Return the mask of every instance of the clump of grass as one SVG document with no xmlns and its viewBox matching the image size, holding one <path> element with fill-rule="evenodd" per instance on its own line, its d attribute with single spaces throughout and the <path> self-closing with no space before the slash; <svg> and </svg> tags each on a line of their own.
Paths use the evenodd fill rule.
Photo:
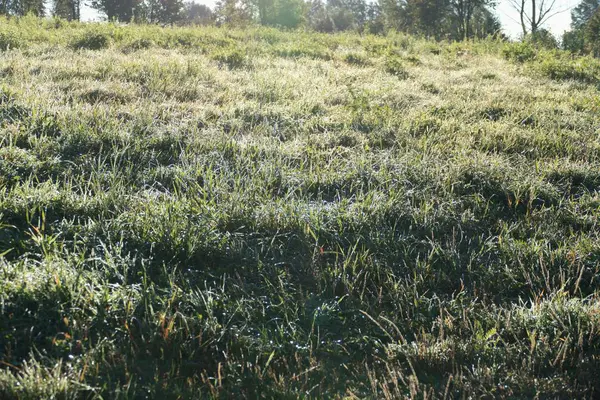
<svg viewBox="0 0 600 400">
<path fill-rule="evenodd" d="M 247 65 L 247 57 L 245 53 L 241 50 L 237 48 L 224 48 L 217 51 L 211 54 L 211 58 L 219 63 L 219 64 L 224 65 L 231 69 L 241 68 Z"/>
<path fill-rule="evenodd" d="M 343 60 L 347 63 L 352 65 L 363 66 L 369 65 L 370 63 L 369 59 L 364 55 L 359 53 L 349 53 L 344 55 Z"/>
<path fill-rule="evenodd" d="M 510 43 L 505 45 L 502 51 L 503 56 L 507 59 L 522 63 L 533 60 L 536 56 L 537 52 L 535 48 L 532 43 L 524 41 L 525 42 Z"/>
<path fill-rule="evenodd" d="M 14 374 L 8 370 L 0 371 L 0 396 L 4 398 L 24 399 L 45 398 L 57 398 L 72 399 L 84 397 L 93 397 L 95 392 L 93 388 L 78 382 L 76 378 L 67 371 L 64 364 L 60 361 L 53 366 L 45 366 L 40 362 L 34 359 L 23 364 L 21 368 Z"/>
<path fill-rule="evenodd" d="M 405 57 L 403 57 L 403 60 L 411 64 L 411 65 L 418 66 L 422 64 L 420 58 L 414 55 L 409 55 Z"/>
<path fill-rule="evenodd" d="M 404 80 L 409 78 L 409 74 L 405 67 L 403 62 L 401 58 L 396 56 L 389 56 L 385 58 L 384 67 L 387 73 L 397 77 L 399 79 Z"/>
<path fill-rule="evenodd" d="M 0 51 L 4 51 L 12 49 L 16 49 L 20 48 L 24 46 L 24 42 L 18 36 L 16 31 L 9 30 L 7 31 L 0 31 Z"/>
<path fill-rule="evenodd" d="M 149 49 L 156 46 L 156 44 L 153 39 L 147 38 L 138 38 L 126 43 L 123 47 L 124 52 L 129 52 Z"/>
<path fill-rule="evenodd" d="M 600 61 L 591 57 L 573 57 L 569 54 L 555 50 L 547 50 L 543 48 L 536 48 L 532 42 L 526 41 L 526 42 L 506 44 L 502 51 L 505 58 L 520 63 L 524 63 L 531 68 L 530 70 L 545 77 L 558 81 L 571 80 L 587 83 L 597 83 L 600 79 Z"/>
<path fill-rule="evenodd" d="M 298 58 L 303 57 L 315 59 L 325 60 L 327 61 L 333 58 L 331 50 L 321 44 L 317 43 L 310 44 L 306 43 L 281 43 L 274 47 L 272 51 L 276 56 L 287 58 Z"/>
<path fill-rule="evenodd" d="M 558 80 L 574 80 L 586 83 L 595 83 L 600 81 L 600 61 L 589 57 L 582 57 L 575 60 L 558 57 L 547 56 L 534 66 L 535 70 L 551 79 Z"/>
<path fill-rule="evenodd" d="M 422 89 L 432 94 L 436 95 L 440 93 L 441 91 L 435 84 L 431 83 L 423 83 L 421 86 Z"/>
<path fill-rule="evenodd" d="M 111 38 L 109 34 L 104 32 L 96 31 L 86 31 L 81 35 L 77 37 L 72 41 L 70 45 L 73 49 L 80 50 L 99 50 L 104 49 L 109 47 L 111 42 Z"/>
</svg>

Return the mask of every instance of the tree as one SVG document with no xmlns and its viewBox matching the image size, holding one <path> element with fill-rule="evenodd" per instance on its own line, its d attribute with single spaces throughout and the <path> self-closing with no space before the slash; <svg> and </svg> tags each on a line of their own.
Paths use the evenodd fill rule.
<svg viewBox="0 0 600 400">
<path fill-rule="evenodd" d="M 490 36 L 499 37 L 503 37 L 502 30 L 502 26 L 498 18 L 486 7 L 476 8 L 473 16 L 472 28 L 472 32 L 475 37 L 482 38 Z"/>
<path fill-rule="evenodd" d="M 402 30 L 411 24 L 406 21 L 406 0 L 380 0 L 380 6 L 383 17 L 384 24 L 387 30 L 388 29 Z"/>
<path fill-rule="evenodd" d="M 585 42 L 584 34 L 585 34 L 584 30 L 580 28 L 581 29 L 572 29 L 574 30 L 564 32 L 561 42 L 562 44 L 562 48 L 573 53 L 584 53 L 584 40 Z"/>
<path fill-rule="evenodd" d="M 405 7 L 405 21 L 408 32 L 415 34 L 419 34 L 438 39 L 440 39 L 445 29 L 445 21 L 448 16 L 448 3 L 444 0 L 407 0 Z"/>
<path fill-rule="evenodd" d="M 273 25 L 276 15 L 275 0 L 253 0 L 252 4 L 258 12 L 258 20 L 260 24 L 265 25 Z"/>
<path fill-rule="evenodd" d="M 494 4 L 489 0 L 450 0 L 449 4 L 454 13 L 454 17 L 456 18 L 458 26 L 458 39 L 467 39 L 473 37 L 472 24 L 473 17 L 476 11 L 480 13 L 482 17 L 486 18 L 489 16 L 485 16 L 486 7 Z"/>
<path fill-rule="evenodd" d="M 278 0 L 277 3 L 275 25 L 288 28 L 295 28 L 304 23 L 305 19 L 306 9 L 305 11 L 306 6 L 303 0 Z"/>
<path fill-rule="evenodd" d="M 81 0 L 53 0 L 53 5 L 52 12 L 54 16 L 62 18 L 69 20 L 80 20 L 81 12 Z"/>
<path fill-rule="evenodd" d="M 297 27 L 303 23 L 305 18 L 307 5 L 301 0 L 250 0 L 251 12 L 261 25 L 277 26 L 291 28 Z"/>
<path fill-rule="evenodd" d="M 600 0 L 582 0 L 580 4 L 573 8 L 571 12 L 571 28 L 574 30 L 583 28 L 588 22 L 592 17 L 596 11 L 600 6 Z"/>
<path fill-rule="evenodd" d="M 195 25 L 206 25 L 212 23 L 215 19 L 215 15 L 211 9 L 207 6 L 202 4 L 198 4 L 193 2 L 189 2 L 184 5 L 182 16 L 182 22 L 186 24 Z"/>
<path fill-rule="evenodd" d="M 116 20 L 123 22 L 131 22 L 138 8 L 142 5 L 142 0 L 92 0 L 90 4 L 91 7 L 106 15 L 109 21 Z"/>
<path fill-rule="evenodd" d="M 349 4 L 342 0 L 327 0 L 327 12 L 333 24 L 335 31 L 343 31 L 351 29 L 357 27 L 356 15 Z"/>
<path fill-rule="evenodd" d="M 307 14 L 308 25 L 318 31 L 325 32 L 342 31 L 352 29 L 363 31 L 370 18 L 380 18 L 380 7 L 376 4 L 370 4 L 363 0 L 327 0 L 326 5 L 320 0 L 315 0 L 309 3 L 309 8 Z"/>
<path fill-rule="evenodd" d="M 310 27 L 316 31 L 321 32 L 325 32 L 329 33 L 335 31 L 335 27 L 326 7 L 324 3 L 320 0 L 313 0 L 309 5 L 309 9 L 307 13 L 307 20 Z"/>
<path fill-rule="evenodd" d="M 571 12 L 571 26 L 572 30 L 563 34 L 562 41 L 562 45 L 563 49 L 568 50 L 574 53 L 583 53 L 587 51 L 594 51 L 593 42 L 589 42 L 594 38 L 592 21 L 600 5 L 600 0 L 582 0 L 580 4 L 575 7 Z"/>
<path fill-rule="evenodd" d="M 182 15 L 181 15 L 184 5 L 182 0 L 160 0 L 159 17 L 159 22 L 164 23 L 173 24 L 180 19 L 181 19 Z"/>
<path fill-rule="evenodd" d="M 587 51 L 591 52 L 595 57 L 600 57 L 600 8 L 592 16 L 585 27 L 584 36 L 584 45 Z"/>
<path fill-rule="evenodd" d="M 367 11 L 368 3 L 364 0 L 327 0 L 327 6 L 331 13 L 335 12 L 341 18 L 345 19 L 347 22 L 338 24 L 338 30 L 345 30 L 340 28 L 343 25 L 352 26 L 360 28 L 364 25 L 367 19 Z M 345 13 L 346 15 L 342 17 Z M 335 24 L 335 17 L 334 22 Z"/>
<path fill-rule="evenodd" d="M 253 14 L 252 5 L 246 1 L 242 0 L 221 0 L 216 3 L 215 12 L 217 23 L 239 26 L 247 25 L 253 18 Z"/>
<path fill-rule="evenodd" d="M 535 37 L 537 32 L 543 24 L 547 22 L 549 18 L 567 10 L 563 9 L 559 10 L 556 9 L 556 0 L 509 0 L 511 6 L 519 13 L 523 36 L 526 36 L 529 32 Z"/>
<path fill-rule="evenodd" d="M 31 13 L 37 16 L 43 16 L 45 13 L 45 0 L 0 0 L 0 14 L 9 15 L 23 16 Z"/>
<path fill-rule="evenodd" d="M 382 34 L 385 30 L 385 25 L 380 4 L 373 2 L 367 4 L 366 16 L 366 20 L 365 27 L 368 33 L 375 34 Z"/>
<path fill-rule="evenodd" d="M 554 49 L 558 48 L 558 41 L 551 32 L 547 29 L 543 28 L 540 28 L 533 34 L 530 33 L 523 37 L 523 40 L 527 42 L 532 42 L 539 47 L 550 49 Z"/>
</svg>

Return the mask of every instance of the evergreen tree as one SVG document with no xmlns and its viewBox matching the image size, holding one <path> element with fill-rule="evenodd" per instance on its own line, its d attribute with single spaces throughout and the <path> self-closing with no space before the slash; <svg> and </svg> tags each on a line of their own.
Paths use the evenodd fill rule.
<svg viewBox="0 0 600 400">
<path fill-rule="evenodd" d="M 600 6 L 600 0 L 582 0 L 580 4 L 574 8 L 571 12 L 571 25 L 572 29 L 580 29 L 584 27 L 592 17 L 596 11 Z"/>
<path fill-rule="evenodd" d="M 490 36 L 501 36 L 502 26 L 500 22 L 496 16 L 486 7 L 479 7 L 474 10 L 472 21 L 472 26 L 471 31 L 474 37 L 483 38 Z"/>
<path fill-rule="evenodd" d="M 0 0 L 0 14 L 7 15 L 23 16 L 31 13 L 37 16 L 41 16 L 45 15 L 45 0 Z"/>
<path fill-rule="evenodd" d="M 584 30 L 584 46 L 586 50 L 594 55 L 594 57 L 600 57 L 600 9 L 593 14 L 587 23 Z"/>
<path fill-rule="evenodd" d="M 53 7 L 52 12 L 54 16 L 62 18 L 69 20 L 80 20 L 81 14 L 81 0 L 53 0 Z"/>
</svg>

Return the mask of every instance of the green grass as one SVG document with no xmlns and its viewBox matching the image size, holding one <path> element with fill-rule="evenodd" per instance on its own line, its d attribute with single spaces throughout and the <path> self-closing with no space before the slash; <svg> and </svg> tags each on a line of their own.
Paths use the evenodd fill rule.
<svg viewBox="0 0 600 400">
<path fill-rule="evenodd" d="M 600 289 L 600 139 L 598 131 L 598 61 L 492 41 L 461 44 L 433 43 L 396 33 L 386 37 L 317 34 L 254 28 L 239 30 L 88 25 L 26 18 L 0 22 L 0 399 L 148 398 L 594 398 L 600 392 Z"/>
</svg>

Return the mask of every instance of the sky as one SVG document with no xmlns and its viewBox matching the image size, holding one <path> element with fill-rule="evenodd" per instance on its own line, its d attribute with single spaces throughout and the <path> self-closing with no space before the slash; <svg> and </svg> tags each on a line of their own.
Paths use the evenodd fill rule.
<svg viewBox="0 0 600 400">
<path fill-rule="evenodd" d="M 555 9 L 562 12 L 548 19 L 545 27 L 551 31 L 557 38 L 561 37 L 564 31 L 569 30 L 569 26 L 571 21 L 570 14 L 570 9 L 578 4 L 580 0 L 556 0 Z M 509 0 L 498 0 L 498 5 L 496 8 L 496 12 L 502 24 L 505 33 L 512 38 L 516 38 L 520 35 L 521 29 L 518 12 L 511 7 Z M 82 16 L 84 20 L 90 20 L 97 17 L 94 11 L 86 7 L 82 11 Z M 195 0 L 197 3 L 204 4 L 213 8 L 217 0 Z"/>
<path fill-rule="evenodd" d="M 570 29 L 571 15 L 570 10 L 579 4 L 580 0 L 556 0 L 555 6 L 555 10 L 559 11 L 563 11 L 548 19 L 544 27 L 548 29 L 558 38 L 560 38 L 564 32 Z M 519 19 L 519 13 L 511 7 L 509 0 L 499 0 L 498 6 L 496 8 L 496 12 L 501 22 L 506 34 L 513 38 L 517 38 L 522 32 L 522 30 Z"/>
</svg>

